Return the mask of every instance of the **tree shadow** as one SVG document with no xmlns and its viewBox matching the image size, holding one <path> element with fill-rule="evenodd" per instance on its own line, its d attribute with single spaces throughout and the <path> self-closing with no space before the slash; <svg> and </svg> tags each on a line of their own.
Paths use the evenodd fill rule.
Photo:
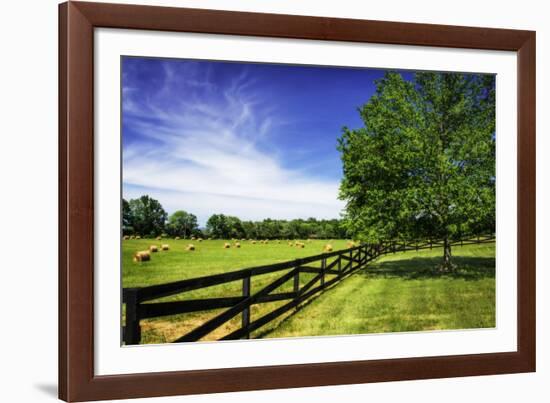
<svg viewBox="0 0 550 403">
<path fill-rule="evenodd" d="M 452 260 L 456 267 L 454 271 L 446 272 L 441 272 L 438 268 L 441 262 L 441 257 L 415 257 L 403 260 L 385 261 L 370 265 L 361 270 L 359 274 L 368 278 L 400 278 L 409 280 L 435 278 L 450 278 L 467 280 L 471 281 L 495 277 L 495 257 L 468 257 L 456 256 Z"/>
</svg>

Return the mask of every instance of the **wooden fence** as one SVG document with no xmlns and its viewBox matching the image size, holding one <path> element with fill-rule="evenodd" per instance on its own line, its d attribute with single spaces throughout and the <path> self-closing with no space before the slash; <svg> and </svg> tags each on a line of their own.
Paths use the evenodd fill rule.
<svg viewBox="0 0 550 403">
<path fill-rule="evenodd" d="M 122 330 L 123 340 L 126 345 L 139 344 L 141 339 L 140 320 L 149 318 L 226 308 L 229 308 L 176 340 L 173 342 L 189 342 L 199 340 L 235 317 L 240 314 L 242 319 L 241 327 L 219 339 L 225 340 L 249 338 L 251 333 L 345 278 L 365 266 L 374 259 L 386 254 L 414 250 L 430 249 L 444 246 L 443 241 L 424 240 L 411 242 L 397 241 L 389 241 L 376 244 L 364 244 L 351 248 L 285 262 L 163 284 L 139 288 L 123 288 L 123 301 L 126 305 L 125 324 Z M 236 281 L 242 281 L 242 291 L 240 296 L 200 299 L 181 301 L 144 303 L 164 297 Z M 252 322 L 250 312 L 251 305 L 273 302 L 276 301 L 289 301 Z M 251 288 L 251 278 L 277 272 L 284 274 L 253 294 Z M 494 242 L 494 235 L 486 235 L 473 238 L 452 241 L 450 245 L 463 245 Z M 273 292 L 291 280 L 293 285 L 290 292 Z M 315 275 L 302 284 L 300 280 L 301 272 Z M 320 263 L 320 267 L 313 267 L 313 263 Z"/>
</svg>

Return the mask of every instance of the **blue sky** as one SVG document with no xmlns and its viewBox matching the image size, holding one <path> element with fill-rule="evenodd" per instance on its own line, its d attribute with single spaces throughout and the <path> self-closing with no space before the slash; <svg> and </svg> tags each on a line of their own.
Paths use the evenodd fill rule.
<svg viewBox="0 0 550 403">
<path fill-rule="evenodd" d="M 336 147 L 343 126 L 354 128 L 362 125 L 357 108 L 366 103 L 375 90 L 374 80 L 385 74 L 383 70 L 308 66 L 300 66 L 125 57 L 122 62 L 122 84 L 123 198 L 130 199 L 146 193 L 159 200 L 169 213 L 181 209 L 196 214 L 202 226 L 213 213 L 234 215 L 246 220 L 309 218 L 339 218 L 345 204 L 337 198 L 342 172 L 340 157 Z"/>
</svg>

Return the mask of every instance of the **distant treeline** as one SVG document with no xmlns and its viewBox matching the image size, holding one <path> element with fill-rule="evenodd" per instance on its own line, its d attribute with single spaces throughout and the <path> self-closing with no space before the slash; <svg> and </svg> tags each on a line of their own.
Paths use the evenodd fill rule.
<svg viewBox="0 0 550 403">
<path fill-rule="evenodd" d="M 207 220 L 206 228 L 199 228 L 197 217 L 193 214 L 180 209 L 169 216 L 159 202 L 145 194 L 138 199 L 122 200 L 122 223 L 123 235 L 138 235 L 144 237 L 154 237 L 164 234 L 186 238 L 193 236 L 197 237 L 225 239 L 304 239 L 308 238 L 331 239 L 343 239 L 349 237 L 341 219 L 333 219 L 327 220 L 314 218 L 289 220 L 265 219 L 261 221 L 245 221 L 233 216 L 229 216 L 222 214 L 214 214 Z"/>
</svg>

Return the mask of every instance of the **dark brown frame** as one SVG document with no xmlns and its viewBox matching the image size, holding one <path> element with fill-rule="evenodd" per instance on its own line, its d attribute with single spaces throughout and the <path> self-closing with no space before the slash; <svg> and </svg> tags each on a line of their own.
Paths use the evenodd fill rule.
<svg viewBox="0 0 550 403">
<path fill-rule="evenodd" d="M 535 41 L 535 32 L 526 31 L 357 20 L 208 10 L 76 2 L 68 2 L 59 6 L 59 398 L 68 401 L 78 401 L 268 389 L 511 373 L 535 372 Z M 103 376 L 94 375 L 93 305 L 94 249 L 94 206 L 93 87 L 94 46 L 93 33 L 95 27 L 119 28 L 343 41 L 514 51 L 518 54 L 518 218 L 517 234 L 518 242 L 518 352 L 325 363 Z"/>
</svg>

